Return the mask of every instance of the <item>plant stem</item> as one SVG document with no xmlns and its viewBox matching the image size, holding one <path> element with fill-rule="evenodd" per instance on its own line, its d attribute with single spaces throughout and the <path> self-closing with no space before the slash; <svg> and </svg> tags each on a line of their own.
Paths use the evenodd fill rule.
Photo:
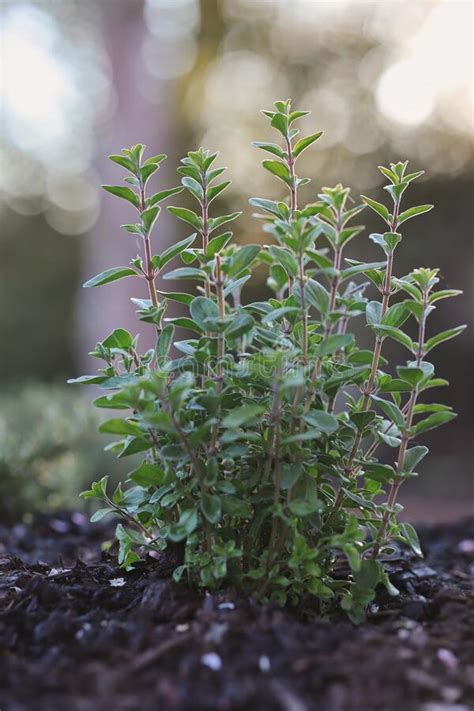
<svg viewBox="0 0 474 711">
<path fill-rule="evenodd" d="M 383 515 L 381 525 L 374 543 L 372 558 L 376 559 L 378 555 L 385 536 L 391 513 L 396 502 L 398 492 L 403 480 L 402 475 L 404 468 L 407 449 L 410 438 L 410 432 L 412 425 L 414 413 L 418 395 L 418 388 L 416 385 L 411 393 L 407 406 L 407 410 L 404 428 L 401 439 L 397 460 L 395 476 L 390 489 L 386 510 Z M 426 311 L 428 304 L 428 291 L 424 289 L 423 296 L 423 311 L 420 321 L 418 339 L 418 347 L 416 357 L 416 366 L 420 367 L 424 357 L 424 345 L 426 325 Z"/>
<path fill-rule="evenodd" d="M 155 270 L 152 263 L 152 256 L 150 236 L 148 232 L 144 236 L 145 262 L 146 269 L 144 275 L 147 282 L 150 298 L 153 304 L 157 309 L 159 306 L 159 302 L 157 296 L 155 282 Z M 140 184 L 140 214 L 146 209 L 145 194 L 144 187 Z M 160 330 L 161 326 L 157 326 L 158 330 Z"/>
<path fill-rule="evenodd" d="M 207 189 L 205 173 L 201 173 L 202 180 L 203 198 L 201 205 L 201 214 L 203 227 L 202 230 L 202 247 L 205 255 L 207 250 L 209 238 L 209 229 L 208 222 L 209 218 L 208 214 Z M 210 281 L 208 276 L 206 276 L 205 286 L 204 284 L 206 298 L 210 298 L 211 290 Z"/>
<path fill-rule="evenodd" d="M 361 410 L 364 411 L 370 406 L 371 398 L 374 388 L 382 350 L 383 342 L 384 338 L 377 333 L 375 341 L 375 344 L 368 381 L 364 389 Z M 381 321 L 388 310 L 391 293 L 391 282 L 393 269 L 394 249 L 387 256 L 387 266 L 382 291 L 382 296 Z M 354 467 L 354 461 L 360 446 L 362 439 L 362 431 L 359 431 L 356 435 L 347 463 L 344 469 L 347 476 L 352 478 L 356 470 Z M 336 497 L 333 508 L 329 515 L 327 522 L 329 525 L 333 521 L 342 504 L 344 497 L 344 493 L 341 486 Z M 398 222 L 398 216 L 399 202 L 395 207 L 391 230 L 395 232 Z"/>
<path fill-rule="evenodd" d="M 146 235 L 144 240 L 145 246 L 146 267 L 146 271 L 145 278 L 147 282 L 150 296 L 153 305 L 157 308 L 159 307 L 159 302 L 157 296 L 155 282 L 155 272 L 152 263 L 151 247 L 149 235 Z"/>
<path fill-rule="evenodd" d="M 299 279 L 301 299 L 302 322 L 303 332 L 302 359 L 303 365 L 306 365 L 308 354 L 308 312 L 306 304 L 305 287 L 305 280 L 306 282 L 304 267 L 304 255 L 302 252 L 299 256 L 298 268 L 299 266 Z"/>
<path fill-rule="evenodd" d="M 334 251 L 333 266 L 335 273 L 331 283 L 330 301 L 329 305 L 328 316 L 333 312 L 335 308 L 340 281 L 340 271 L 342 260 L 342 256 L 343 246 L 334 246 Z M 315 361 L 310 380 L 303 416 L 300 421 L 300 432 L 304 431 L 304 416 L 310 409 L 316 393 L 316 385 L 321 369 L 322 361 L 319 356 Z M 339 211 L 337 216 L 336 237 L 336 245 L 339 240 L 339 235 L 342 228 L 341 219 L 342 221 L 341 212 Z M 323 336 L 324 339 L 331 335 L 333 327 L 328 317 L 325 326 Z"/>
<path fill-rule="evenodd" d="M 275 508 L 279 504 L 281 492 L 281 464 L 280 457 L 281 435 L 281 412 L 279 392 L 279 380 L 282 372 L 279 370 L 276 376 L 276 381 L 273 387 L 273 397 L 272 412 L 273 434 L 271 447 L 271 451 L 269 457 L 270 467 L 273 462 L 274 484 L 273 504 Z M 272 524 L 270 537 L 269 552 L 267 567 L 269 567 L 276 551 L 277 540 L 278 536 L 279 520 L 274 513 L 272 520 Z"/>
<path fill-rule="evenodd" d="M 130 524 L 134 525 L 141 531 L 143 535 L 147 538 L 150 536 L 149 532 L 143 524 L 131 514 L 130 514 L 112 501 L 108 496 L 104 496 L 104 501 L 112 508 L 121 516 L 127 520 Z"/>
<path fill-rule="evenodd" d="M 206 493 L 206 487 L 201 464 L 189 442 L 187 437 L 178 419 L 174 414 L 169 404 L 165 399 L 162 403 L 164 408 L 169 415 L 180 440 L 191 462 L 192 468 L 197 478 L 201 495 L 201 499 Z M 208 553 L 212 546 L 212 542 L 210 526 L 209 522 L 204 517 L 204 528 L 206 537 L 205 542 L 205 549 Z"/>
<path fill-rule="evenodd" d="M 297 209 L 297 190 L 295 168 L 295 160 L 293 156 L 293 151 L 290 138 L 286 135 L 286 143 L 288 159 L 287 160 L 287 164 L 289 171 L 291 180 L 290 191 L 290 214 L 293 219 L 294 214 Z"/>
<path fill-rule="evenodd" d="M 221 258 L 219 254 L 216 255 L 215 280 L 215 284 L 219 317 L 222 323 L 225 319 L 225 299 L 223 289 L 223 279 Z M 219 397 L 221 393 L 223 384 L 223 360 L 225 352 L 225 338 L 223 332 L 220 331 L 218 335 L 216 369 L 216 391 Z M 212 456 L 216 451 L 218 436 L 218 425 L 217 423 L 212 426 L 211 441 L 208 455 Z"/>
</svg>

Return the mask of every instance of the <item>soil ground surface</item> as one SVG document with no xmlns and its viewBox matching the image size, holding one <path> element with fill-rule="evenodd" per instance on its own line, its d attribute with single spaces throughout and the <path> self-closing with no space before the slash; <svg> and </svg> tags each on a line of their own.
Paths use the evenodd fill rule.
<svg viewBox="0 0 474 711">
<path fill-rule="evenodd" d="M 200 595 L 169 579 L 173 560 L 158 560 L 127 574 L 100 550 L 105 530 L 77 513 L 41 517 L 30 527 L 0 528 L 0 711 L 150 711 L 199 710 L 346 711 L 471 711 L 474 707 L 474 601 L 472 578 L 474 563 L 474 519 L 442 526 L 423 527 L 420 532 L 425 558 L 421 560 L 402 553 L 390 563 L 391 577 L 401 595 L 392 599 L 381 589 L 365 624 L 355 627 L 337 611 L 324 620 L 311 605 L 299 610 L 262 606 L 224 590 L 214 595 Z"/>
</svg>

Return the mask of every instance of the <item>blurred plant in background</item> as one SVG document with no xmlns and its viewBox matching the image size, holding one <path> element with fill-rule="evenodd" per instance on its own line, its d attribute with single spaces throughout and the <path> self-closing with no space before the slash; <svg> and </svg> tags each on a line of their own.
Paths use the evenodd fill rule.
<svg viewBox="0 0 474 711">
<path fill-rule="evenodd" d="M 8 388 L 2 395 L 0 407 L 0 512 L 3 520 L 15 520 L 25 512 L 66 508 L 77 508 L 78 493 L 90 483 L 95 471 L 113 472 L 113 477 L 118 479 L 134 465 L 129 462 L 115 462 L 115 457 L 104 451 L 103 438 L 95 433 L 100 418 L 90 403 L 90 396 L 74 393 L 66 386 L 53 386 L 27 382 L 23 387 Z"/>
</svg>

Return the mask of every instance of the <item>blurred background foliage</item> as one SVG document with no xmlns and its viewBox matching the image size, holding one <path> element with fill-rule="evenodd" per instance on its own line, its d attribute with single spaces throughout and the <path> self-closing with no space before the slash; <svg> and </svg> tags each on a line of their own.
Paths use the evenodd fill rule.
<svg viewBox="0 0 474 711">
<path fill-rule="evenodd" d="M 0 322 L 3 336 L 0 351 L 0 508 L 14 513 L 46 507 L 79 505 L 75 494 L 97 474 L 110 473 L 117 477 L 127 468 L 101 449 L 104 443 L 94 433 L 97 417 L 90 404 L 93 393 L 62 386 L 66 378 L 93 366 L 83 355 L 118 324 L 136 330 L 128 283 L 84 294 L 79 286 L 85 278 L 109 266 L 124 263 L 139 249 L 118 227 L 129 220 L 129 212 L 99 190 L 100 183 L 120 180 L 116 167 L 107 165 L 106 155 L 136 142 L 146 142 L 153 153 L 165 151 L 170 159 L 160 173 L 160 186 L 176 185 L 175 165 L 187 150 L 202 145 L 219 151 L 233 181 L 227 207 L 245 210 L 234 228 L 239 241 L 259 242 L 263 237 L 246 201 L 251 195 L 278 197 L 278 188 L 258 165 L 261 158 L 249 143 L 271 137 L 258 110 L 270 107 L 274 99 L 292 97 L 298 107 L 314 111 L 301 129 L 325 130 L 324 138 L 301 161 L 302 172 L 313 179 L 304 196 L 313 201 L 321 187 L 341 180 L 357 194 L 363 192 L 383 200 L 377 164 L 409 158 L 413 170 L 425 169 L 427 174 L 416 190 L 415 203 L 434 202 L 436 209 L 406 229 L 397 269 L 401 274 L 416 266 L 440 266 L 446 288 L 464 288 L 464 296 L 437 311 L 435 329 L 472 321 L 473 223 L 473 190 L 472 5 L 469 1 L 427 0 L 420 2 L 331 0 L 2 0 L 0 183 Z M 459 411 L 459 419 L 427 442 L 433 451 L 420 479 L 404 494 L 472 502 L 473 356 L 472 330 L 438 352 L 435 365 L 451 382 L 451 390 L 440 395 Z M 163 214 L 160 235 L 164 245 L 185 235 L 180 226 Z M 373 256 L 374 246 L 362 236 L 349 256 Z M 264 295 L 266 274 L 262 272 L 247 293 L 248 299 Z M 381 227 L 367 215 L 367 230 Z"/>
</svg>

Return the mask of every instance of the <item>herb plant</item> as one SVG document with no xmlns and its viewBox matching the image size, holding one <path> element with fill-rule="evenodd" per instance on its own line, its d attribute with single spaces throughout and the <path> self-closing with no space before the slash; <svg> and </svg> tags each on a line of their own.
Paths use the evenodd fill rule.
<svg viewBox="0 0 474 711">
<path fill-rule="evenodd" d="M 299 192 L 310 180 L 297 174 L 298 157 L 322 136 L 321 131 L 302 138 L 295 124 L 308 112 L 292 110 L 291 101 L 279 101 L 266 114 L 280 142 L 253 144 L 271 156 L 261 164 L 285 186 L 286 199 L 251 198 L 270 244 L 232 244 L 232 232 L 221 230 L 241 213 L 217 214 L 214 202 L 230 184 L 216 164 L 217 154 L 201 149 L 189 152 L 178 167 L 182 186 L 150 193 L 147 187 L 165 155 L 144 158 L 143 144 L 109 157 L 128 172 L 125 186 L 103 186 L 107 191 L 128 202 L 136 210 L 137 222 L 121 226 L 139 241 L 143 251 L 126 266 L 114 267 L 89 280 L 84 287 L 96 287 L 133 276 L 141 290 L 133 300 L 139 319 L 156 330 L 156 347 L 141 354 L 136 337 L 120 327 L 95 347 L 93 355 L 106 363 L 98 374 L 71 381 L 98 384 L 107 391 L 94 402 L 98 407 L 117 410 L 119 415 L 102 423 L 100 431 L 121 437 L 111 448 L 121 457 L 143 452 L 143 462 L 129 474 L 127 485 L 108 492 L 106 475 L 82 495 L 104 501 L 93 521 L 113 512 L 123 520 L 116 528 L 120 563 L 128 569 L 150 552 L 181 542 L 185 556 L 173 575 L 211 589 L 228 583 L 262 599 L 296 603 L 309 594 L 326 603 L 337 600 L 355 622 L 361 620 L 379 582 L 395 595 L 382 561 L 398 540 L 422 555 L 414 527 L 397 521 L 399 490 L 429 450 L 418 442 L 422 434 L 456 417 L 449 407 L 420 400 L 431 388 L 446 385 L 427 358 L 435 347 L 463 331 L 463 325 L 430 337 L 426 322 L 437 301 L 461 293 L 453 290 L 438 290 L 438 269 L 421 268 L 397 278 L 393 264 L 406 221 L 432 209 L 432 205 L 405 207 L 406 192 L 423 171 L 409 172 L 407 161 L 381 167 L 390 207 L 363 195 L 360 203 L 352 201 L 348 187 L 324 187 L 315 201 L 302 206 Z M 191 227 L 194 233 L 163 251 L 151 245 L 162 201 L 185 189 L 194 201 L 195 208 L 167 207 L 170 212 Z M 367 263 L 344 258 L 345 247 L 365 229 L 353 222 L 366 207 L 379 215 L 384 232 L 369 235 L 380 250 L 379 260 Z M 266 300 L 247 304 L 241 294 L 254 269 L 262 264 L 268 269 L 268 285 L 274 295 Z M 364 318 L 375 339 L 372 351 L 359 348 L 350 327 L 355 318 Z M 400 343 L 409 359 L 391 368 L 382 353 L 387 338 Z M 196 286 L 186 291 L 163 291 L 163 283 L 181 279 Z M 178 302 L 188 315 L 170 318 L 165 314 L 170 301 Z M 381 444 L 392 449 L 385 464 L 376 458 Z M 166 272 L 169 263 L 179 256 L 184 265 Z M 372 301 L 364 295 L 370 286 Z"/>
</svg>

